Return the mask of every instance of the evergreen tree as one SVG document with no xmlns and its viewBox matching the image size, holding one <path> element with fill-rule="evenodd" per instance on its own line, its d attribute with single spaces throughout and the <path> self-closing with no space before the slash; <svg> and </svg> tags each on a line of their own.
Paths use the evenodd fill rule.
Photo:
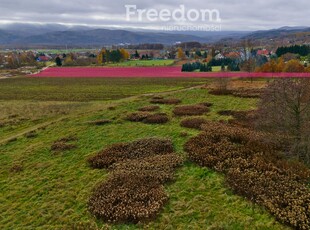
<svg viewBox="0 0 310 230">
<path fill-rule="evenodd" d="M 58 55 L 55 60 L 55 62 L 58 67 L 62 66 L 62 61 Z"/>
</svg>

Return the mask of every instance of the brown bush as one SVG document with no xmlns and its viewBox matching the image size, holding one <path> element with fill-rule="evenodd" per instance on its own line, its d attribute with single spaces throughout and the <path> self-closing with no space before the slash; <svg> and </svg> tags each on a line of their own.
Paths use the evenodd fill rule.
<svg viewBox="0 0 310 230">
<path fill-rule="evenodd" d="M 159 110 L 161 108 L 158 106 L 147 106 L 137 109 L 142 112 L 151 112 Z"/>
<path fill-rule="evenodd" d="M 151 124 L 164 124 L 168 122 L 169 120 L 169 116 L 168 118 L 167 114 L 163 113 L 156 113 L 158 114 L 153 114 L 148 116 L 145 120 L 143 120 L 144 123 Z"/>
<path fill-rule="evenodd" d="M 231 95 L 236 97 L 247 98 L 260 98 L 263 92 L 263 89 L 237 89 L 233 90 L 223 89 L 215 89 L 209 91 L 209 94 L 218 96 L 223 95 Z"/>
<path fill-rule="evenodd" d="M 205 102 L 203 103 L 201 103 L 199 104 L 207 107 L 212 107 L 214 104 L 213 103 Z"/>
<path fill-rule="evenodd" d="M 310 195 L 309 188 L 301 183 L 295 181 L 290 178 L 271 171 L 258 171 L 254 168 L 245 170 L 231 169 L 227 175 L 227 182 L 236 193 L 242 195 L 255 202 L 264 206 L 283 223 L 287 223 L 297 229 L 310 229 L 310 211 L 309 213 Z"/>
<path fill-rule="evenodd" d="M 97 186 L 93 191 L 88 203 L 90 212 L 97 217 L 109 222 L 124 223 L 135 223 L 154 219 L 168 200 L 168 197 L 165 192 L 162 184 L 174 180 L 174 170 L 183 163 L 183 159 L 173 152 L 173 147 L 171 141 L 163 139 L 158 139 L 152 138 L 150 139 L 145 139 L 126 144 L 122 144 L 113 145 L 102 153 L 90 159 L 91 164 L 96 167 L 107 167 L 112 172 L 112 176 L 105 182 Z"/>
<path fill-rule="evenodd" d="M 135 112 L 135 113 L 128 114 L 126 119 L 133 122 L 143 122 L 149 124 L 163 124 L 168 122 L 169 121 L 169 117 L 164 113 L 160 113 L 152 114 L 148 112 Z"/>
<path fill-rule="evenodd" d="M 136 112 L 134 113 L 128 114 L 126 118 L 126 120 L 134 122 L 142 122 L 149 116 L 153 114 L 146 112 Z"/>
<path fill-rule="evenodd" d="M 262 96 L 263 90 L 264 89 L 239 89 L 231 91 L 231 94 L 236 97 L 247 98 L 260 98 Z"/>
<path fill-rule="evenodd" d="M 233 115 L 233 111 L 231 110 L 221 110 L 223 111 L 219 111 L 218 114 L 222 116 L 232 116 Z"/>
<path fill-rule="evenodd" d="M 188 118 L 181 121 L 181 126 L 187 128 L 198 129 L 198 130 L 202 128 L 200 127 L 204 124 L 208 123 L 208 121 L 204 118 L 197 117 L 195 118 Z"/>
<path fill-rule="evenodd" d="M 124 174 L 117 174 L 112 176 L 109 180 L 96 187 L 93 192 L 88 203 L 90 212 L 97 217 L 109 222 L 126 223 L 136 223 L 142 221 L 146 221 L 154 219 L 168 200 L 168 196 L 166 194 L 162 185 L 158 182 L 146 176 L 137 174 L 133 176 Z"/>
<path fill-rule="evenodd" d="M 71 150 L 77 147 L 76 146 L 76 145 L 73 144 L 69 144 L 65 142 L 58 142 L 60 141 L 53 143 L 52 147 L 51 145 L 51 150 L 55 152 L 59 152 Z"/>
<path fill-rule="evenodd" d="M 186 105 L 184 106 L 180 106 L 176 107 L 173 111 L 174 115 L 179 116 L 189 116 L 202 115 L 208 112 L 209 112 L 209 108 L 203 105 Z"/>
<path fill-rule="evenodd" d="M 310 171 L 304 166 L 287 162 L 278 153 L 282 148 L 276 143 L 270 141 L 270 137 L 266 134 L 254 132 L 247 129 L 220 123 L 213 122 L 206 125 L 201 125 L 204 132 L 188 141 L 185 146 L 185 150 L 188 154 L 190 159 L 201 166 L 213 168 L 217 171 L 225 173 L 228 185 L 237 193 L 247 198 L 264 206 L 281 221 L 290 225 L 297 229 L 310 229 L 310 215 L 309 211 L 310 199 L 310 194 L 309 189 L 305 183 L 309 182 L 310 176 Z"/>
<path fill-rule="evenodd" d="M 181 102 L 181 100 L 177 99 L 165 99 L 161 98 L 163 99 L 152 99 L 150 102 L 150 103 L 155 104 L 166 104 L 171 105 L 180 104 Z"/>
<path fill-rule="evenodd" d="M 232 111 L 232 115 L 234 119 L 229 121 L 232 124 L 244 127 L 253 128 L 256 126 L 257 120 L 259 116 L 259 112 L 255 110 L 251 110 L 253 111 Z"/>
<path fill-rule="evenodd" d="M 120 162 L 127 159 L 138 159 L 152 156 L 157 155 L 162 155 L 174 152 L 173 151 L 173 145 L 171 141 L 172 140 L 153 138 L 149 138 L 147 139 L 143 139 L 129 143 L 122 143 L 113 145 L 94 156 L 89 158 L 88 160 L 90 164 L 93 168 L 106 168 L 110 166 L 115 163 Z"/>
<path fill-rule="evenodd" d="M 18 173 L 23 171 L 24 169 L 23 165 L 20 163 L 14 163 L 10 169 L 10 172 L 14 173 Z"/>
<path fill-rule="evenodd" d="M 180 133 L 180 137 L 188 137 L 189 135 L 189 133 L 184 131 Z"/>
<path fill-rule="evenodd" d="M 116 109 L 116 107 L 114 106 L 110 106 L 109 105 L 108 110 L 113 111 L 117 110 Z"/>
<path fill-rule="evenodd" d="M 26 133 L 24 136 L 29 139 L 32 138 L 34 138 L 38 136 L 39 135 L 35 132 L 37 131 L 33 131 Z"/>
<path fill-rule="evenodd" d="M 97 120 L 88 122 L 88 124 L 98 126 L 100 126 L 111 123 L 111 120 L 105 119 L 101 119 L 103 120 Z"/>
<path fill-rule="evenodd" d="M 178 167 L 183 163 L 183 159 L 178 155 L 174 153 L 163 155 L 157 155 L 141 159 L 131 160 L 125 160 L 119 163 L 114 164 L 108 169 L 113 170 L 113 174 L 123 174 L 138 175 L 142 175 L 147 176 L 161 183 L 165 183 L 174 180 L 174 170 Z"/>
<path fill-rule="evenodd" d="M 76 145 L 74 144 L 69 143 L 75 141 L 79 140 L 74 136 L 68 136 L 70 137 L 65 137 L 58 140 L 53 143 L 51 147 L 51 151 L 55 152 L 59 152 L 71 150 L 76 148 Z"/>
</svg>

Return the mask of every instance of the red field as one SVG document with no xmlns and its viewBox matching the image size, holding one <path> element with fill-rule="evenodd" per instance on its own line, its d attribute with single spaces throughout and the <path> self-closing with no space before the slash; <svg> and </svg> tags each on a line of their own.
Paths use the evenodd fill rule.
<svg viewBox="0 0 310 230">
<path fill-rule="evenodd" d="M 174 67 L 93 67 L 80 67 L 72 68 L 68 67 L 54 68 L 48 68 L 37 74 L 32 75 L 30 76 L 37 77 L 88 77 L 86 78 L 95 77 L 161 77 L 165 78 L 170 77 L 206 77 L 210 78 L 215 77 L 310 77 L 310 73 L 257 73 L 235 72 L 214 72 L 210 73 L 190 72 L 192 73 L 185 72 L 181 72 L 181 67 L 176 66 Z"/>
</svg>

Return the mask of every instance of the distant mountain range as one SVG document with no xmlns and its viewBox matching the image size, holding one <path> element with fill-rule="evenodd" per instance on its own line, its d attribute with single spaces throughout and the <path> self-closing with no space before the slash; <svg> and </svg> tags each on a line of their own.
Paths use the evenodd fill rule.
<svg viewBox="0 0 310 230">
<path fill-rule="evenodd" d="M 310 27 L 284 27 L 272 30 L 251 32 L 243 31 L 200 32 L 192 32 L 188 31 L 180 32 L 163 32 L 143 30 L 121 30 L 98 28 L 83 26 L 76 26 L 70 27 L 58 24 L 48 24 L 44 25 L 36 24 L 8 24 L 0 25 L 0 46 L 5 47 L 17 47 L 58 46 L 56 47 L 62 46 L 99 47 L 105 45 L 114 45 L 122 43 L 126 44 L 159 43 L 169 45 L 179 42 L 187 42 L 194 41 L 204 43 L 212 43 L 224 40 L 257 39 L 271 39 L 290 35 L 295 33 L 310 32 Z"/>
</svg>

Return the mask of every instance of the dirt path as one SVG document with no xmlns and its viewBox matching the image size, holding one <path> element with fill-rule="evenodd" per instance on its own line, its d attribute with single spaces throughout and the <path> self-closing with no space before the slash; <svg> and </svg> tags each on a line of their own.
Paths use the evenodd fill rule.
<svg viewBox="0 0 310 230">
<path fill-rule="evenodd" d="M 34 132 L 40 129 L 45 128 L 51 125 L 62 121 L 67 119 L 74 118 L 87 114 L 93 113 L 103 109 L 109 109 L 107 108 L 113 106 L 117 106 L 120 104 L 125 102 L 129 102 L 144 97 L 155 95 L 159 95 L 164 96 L 173 93 L 175 93 L 187 91 L 200 88 L 206 86 L 204 85 L 197 85 L 199 86 L 194 86 L 192 87 L 175 90 L 165 91 L 157 93 L 150 93 L 133 96 L 121 99 L 118 100 L 112 103 L 93 110 L 89 110 L 76 114 L 72 115 L 67 115 L 60 118 L 54 119 L 51 120 L 25 129 L 13 135 L 9 135 L 5 137 L 0 140 L 0 145 L 2 145 L 21 137 L 25 135 L 30 132 Z"/>
</svg>

